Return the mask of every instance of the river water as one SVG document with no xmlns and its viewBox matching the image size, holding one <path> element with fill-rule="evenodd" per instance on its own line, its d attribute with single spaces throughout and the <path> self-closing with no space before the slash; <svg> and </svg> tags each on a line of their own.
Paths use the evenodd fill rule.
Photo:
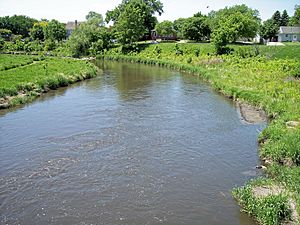
<svg viewBox="0 0 300 225">
<path fill-rule="evenodd" d="M 230 192 L 233 188 L 258 175 L 255 167 L 259 162 L 257 150 L 257 136 L 266 124 L 247 124 L 242 121 L 239 113 L 232 103 L 215 92 L 198 77 L 162 68 L 135 64 L 108 62 L 98 64 L 104 70 L 98 77 L 47 93 L 32 103 L 18 108 L 0 111 L 0 224 L 46 224 L 126 224 L 131 225 L 154 224 L 216 224 L 229 225 L 242 224 L 246 225 L 255 224 L 246 214 L 240 212 L 237 204 L 232 198 Z"/>
</svg>

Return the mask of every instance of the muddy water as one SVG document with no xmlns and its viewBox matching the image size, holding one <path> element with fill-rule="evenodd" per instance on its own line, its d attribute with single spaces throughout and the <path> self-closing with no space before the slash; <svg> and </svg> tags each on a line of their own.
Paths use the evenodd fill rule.
<svg viewBox="0 0 300 225">
<path fill-rule="evenodd" d="M 137 224 L 217 224 L 230 225 L 255 223 L 246 215 L 239 212 L 239 208 L 230 195 L 230 189 L 258 175 L 254 167 L 258 164 L 257 137 L 264 124 L 249 125 L 243 122 L 235 107 L 223 97 L 215 93 L 197 77 L 165 69 L 141 65 L 109 62 L 102 65 L 104 72 L 98 77 L 45 95 L 34 102 L 17 109 L 0 112 L 0 224 Z"/>
</svg>

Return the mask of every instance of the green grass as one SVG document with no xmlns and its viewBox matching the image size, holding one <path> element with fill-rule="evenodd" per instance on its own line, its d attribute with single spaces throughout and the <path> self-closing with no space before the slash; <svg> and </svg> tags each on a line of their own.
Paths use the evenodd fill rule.
<svg viewBox="0 0 300 225">
<path fill-rule="evenodd" d="M 111 50 L 104 56 L 106 59 L 119 60 L 164 66 L 187 71 L 200 75 L 209 82 L 214 88 L 230 98 L 243 102 L 247 102 L 259 108 L 264 109 L 271 121 L 268 127 L 263 131 L 259 138 L 261 142 L 260 154 L 261 158 L 267 159 L 275 165 L 268 173 L 272 182 L 278 183 L 291 192 L 299 206 L 300 186 L 300 127 L 290 129 L 286 126 L 286 122 L 291 121 L 300 121 L 300 45 L 294 44 L 289 44 L 285 46 L 273 46 L 229 45 L 233 50 L 230 55 L 217 56 L 213 54 L 213 47 L 209 44 L 203 44 L 191 43 L 185 44 L 163 43 L 161 44 L 139 45 L 132 50 L 125 53 L 120 47 Z M 258 213 L 252 213 L 258 220 L 265 221 L 270 219 L 263 219 L 264 213 L 268 213 L 269 208 L 264 206 L 262 214 Z M 273 202 L 284 203 L 283 198 L 279 197 L 268 199 L 268 204 Z M 236 195 L 240 202 L 241 200 L 240 195 Z M 245 202 L 244 207 L 248 207 Z M 278 221 L 282 218 L 277 219 L 273 219 Z"/>
<path fill-rule="evenodd" d="M 31 64 L 35 61 L 39 61 L 44 59 L 42 57 L 25 55 L 6 55 L 0 54 L 0 71 L 7 70 L 18 67 L 26 65 Z"/>
<path fill-rule="evenodd" d="M 7 98 L 7 96 L 17 96 L 19 93 L 26 94 L 27 99 L 31 99 L 40 93 L 49 89 L 55 89 L 62 86 L 66 86 L 77 81 L 92 77 L 96 75 L 96 67 L 92 64 L 88 62 L 79 60 L 63 58 L 54 58 L 50 57 L 45 59 L 42 61 L 37 61 L 34 63 L 24 66 L 19 66 L 15 68 L 0 71 L 0 98 Z M 14 65 L 22 65 L 18 64 L 20 57 L 16 56 L 0 55 L 1 58 L 5 58 Z M 26 100 L 18 97 L 9 101 L 9 105 L 16 105 L 24 102 Z M 32 59 L 32 56 L 22 56 L 21 59 L 28 62 Z"/>
<path fill-rule="evenodd" d="M 273 185 L 267 180 L 263 180 L 259 179 L 258 181 L 252 181 L 247 184 L 241 188 L 237 188 L 233 190 L 233 196 L 238 199 L 245 212 L 256 218 L 260 224 L 273 225 L 278 225 L 286 220 L 291 218 L 291 212 L 289 208 L 288 199 L 288 195 L 283 193 L 277 194 L 272 194 L 264 196 L 258 197 L 254 196 L 253 191 L 254 186 L 260 186 Z"/>
</svg>

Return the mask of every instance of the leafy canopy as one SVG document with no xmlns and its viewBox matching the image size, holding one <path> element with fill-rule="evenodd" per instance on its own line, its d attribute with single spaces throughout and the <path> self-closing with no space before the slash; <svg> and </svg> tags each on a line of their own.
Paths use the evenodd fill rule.
<svg viewBox="0 0 300 225">
<path fill-rule="evenodd" d="M 114 29 L 117 38 L 119 42 L 123 45 L 128 44 L 132 44 L 137 41 L 145 34 L 147 30 L 145 26 L 143 26 L 143 23 L 148 14 L 147 11 L 148 6 L 142 1 L 138 0 L 133 0 L 126 4 L 126 5 L 115 24 Z"/>
<path fill-rule="evenodd" d="M 121 39 L 120 36 L 121 33 L 126 33 L 125 30 L 127 28 L 131 29 L 135 26 L 133 25 L 138 22 L 140 27 L 136 27 L 133 29 L 137 29 L 137 32 L 133 32 L 134 38 L 131 40 L 128 36 L 121 40 L 122 44 L 127 39 L 130 43 L 136 39 L 137 33 L 143 33 L 137 36 L 142 36 L 146 34 L 150 35 L 151 31 L 156 26 L 157 20 L 155 14 L 161 15 L 163 12 L 163 4 L 158 0 L 123 0 L 116 8 L 107 12 L 105 21 L 108 23 L 113 22 L 116 27 L 115 31 L 118 33 L 119 39 Z M 128 25 L 124 24 L 127 21 L 134 24 Z M 135 11 L 129 12 L 129 8 L 133 9 Z M 134 13 L 138 13 L 135 16 Z M 129 33 L 133 31 L 129 31 Z"/>
<path fill-rule="evenodd" d="M 203 39 L 208 39 L 210 35 L 211 31 L 207 21 L 207 17 L 202 15 L 198 13 L 197 16 L 191 17 L 186 19 L 183 24 L 182 28 L 182 32 L 183 36 L 184 37 L 191 40 L 200 41 Z"/>
<path fill-rule="evenodd" d="M 90 12 L 86 17 L 86 22 L 80 24 L 71 35 L 68 40 L 67 44 L 71 52 L 74 57 L 78 57 L 82 55 L 95 55 L 100 54 L 106 49 L 110 48 L 112 38 L 111 33 L 110 34 L 105 26 L 104 28 L 104 24 L 102 15 L 95 12 Z"/>
<path fill-rule="evenodd" d="M 295 11 L 293 16 L 290 18 L 289 25 L 292 26 L 300 26 L 300 5 L 296 5 L 295 7 Z"/>
<path fill-rule="evenodd" d="M 155 28 L 157 32 L 160 36 L 168 36 L 174 34 L 175 32 L 173 25 L 174 24 L 170 21 L 166 20 L 160 23 L 156 24 Z"/>
<path fill-rule="evenodd" d="M 37 20 L 26 16 L 20 15 L 16 15 L 9 17 L 10 16 L 0 17 L 0 29 L 7 29 L 12 31 L 12 34 L 18 35 L 22 35 L 22 37 L 29 37 L 29 33 L 30 27 L 31 29 L 36 21 L 37 23 Z"/>
<path fill-rule="evenodd" d="M 66 38 L 66 29 L 64 24 L 59 22 L 60 21 L 55 20 L 51 20 L 45 28 L 45 39 L 49 39 L 55 41 L 60 41 Z"/>
<path fill-rule="evenodd" d="M 260 20 L 258 11 L 250 8 L 243 4 L 244 5 L 238 5 L 231 7 L 227 7 L 216 12 L 212 11 L 209 15 L 211 29 L 213 30 L 212 35 L 212 42 L 214 45 L 217 53 L 220 54 L 224 53 L 225 47 L 228 43 L 234 42 L 239 39 L 248 38 L 246 39 L 255 37 L 260 25 Z"/>
</svg>

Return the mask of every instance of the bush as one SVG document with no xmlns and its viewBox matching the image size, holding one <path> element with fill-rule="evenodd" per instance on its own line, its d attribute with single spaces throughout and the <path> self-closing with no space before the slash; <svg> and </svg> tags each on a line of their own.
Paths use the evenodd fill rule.
<svg viewBox="0 0 300 225">
<path fill-rule="evenodd" d="M 44 50 L 47 51 L 51 51 L 55 49 L 56 48 L 56 44 L 54 40 L 50 39 L 47 39 L 45 42 Z"/>
<path fill-rule="evenodd" d="M 182 49 L 179 48 L 178 44 L 175 44 L 174 50 L 176 55 L 183 55 L 184 54 Z"/>
<path fill-rule="evenodd" d="M 0 50 L 3 50 L 4 48 L 5 42 L 3 38 L 1 36 L 0 39 Z"/>
</svg>

